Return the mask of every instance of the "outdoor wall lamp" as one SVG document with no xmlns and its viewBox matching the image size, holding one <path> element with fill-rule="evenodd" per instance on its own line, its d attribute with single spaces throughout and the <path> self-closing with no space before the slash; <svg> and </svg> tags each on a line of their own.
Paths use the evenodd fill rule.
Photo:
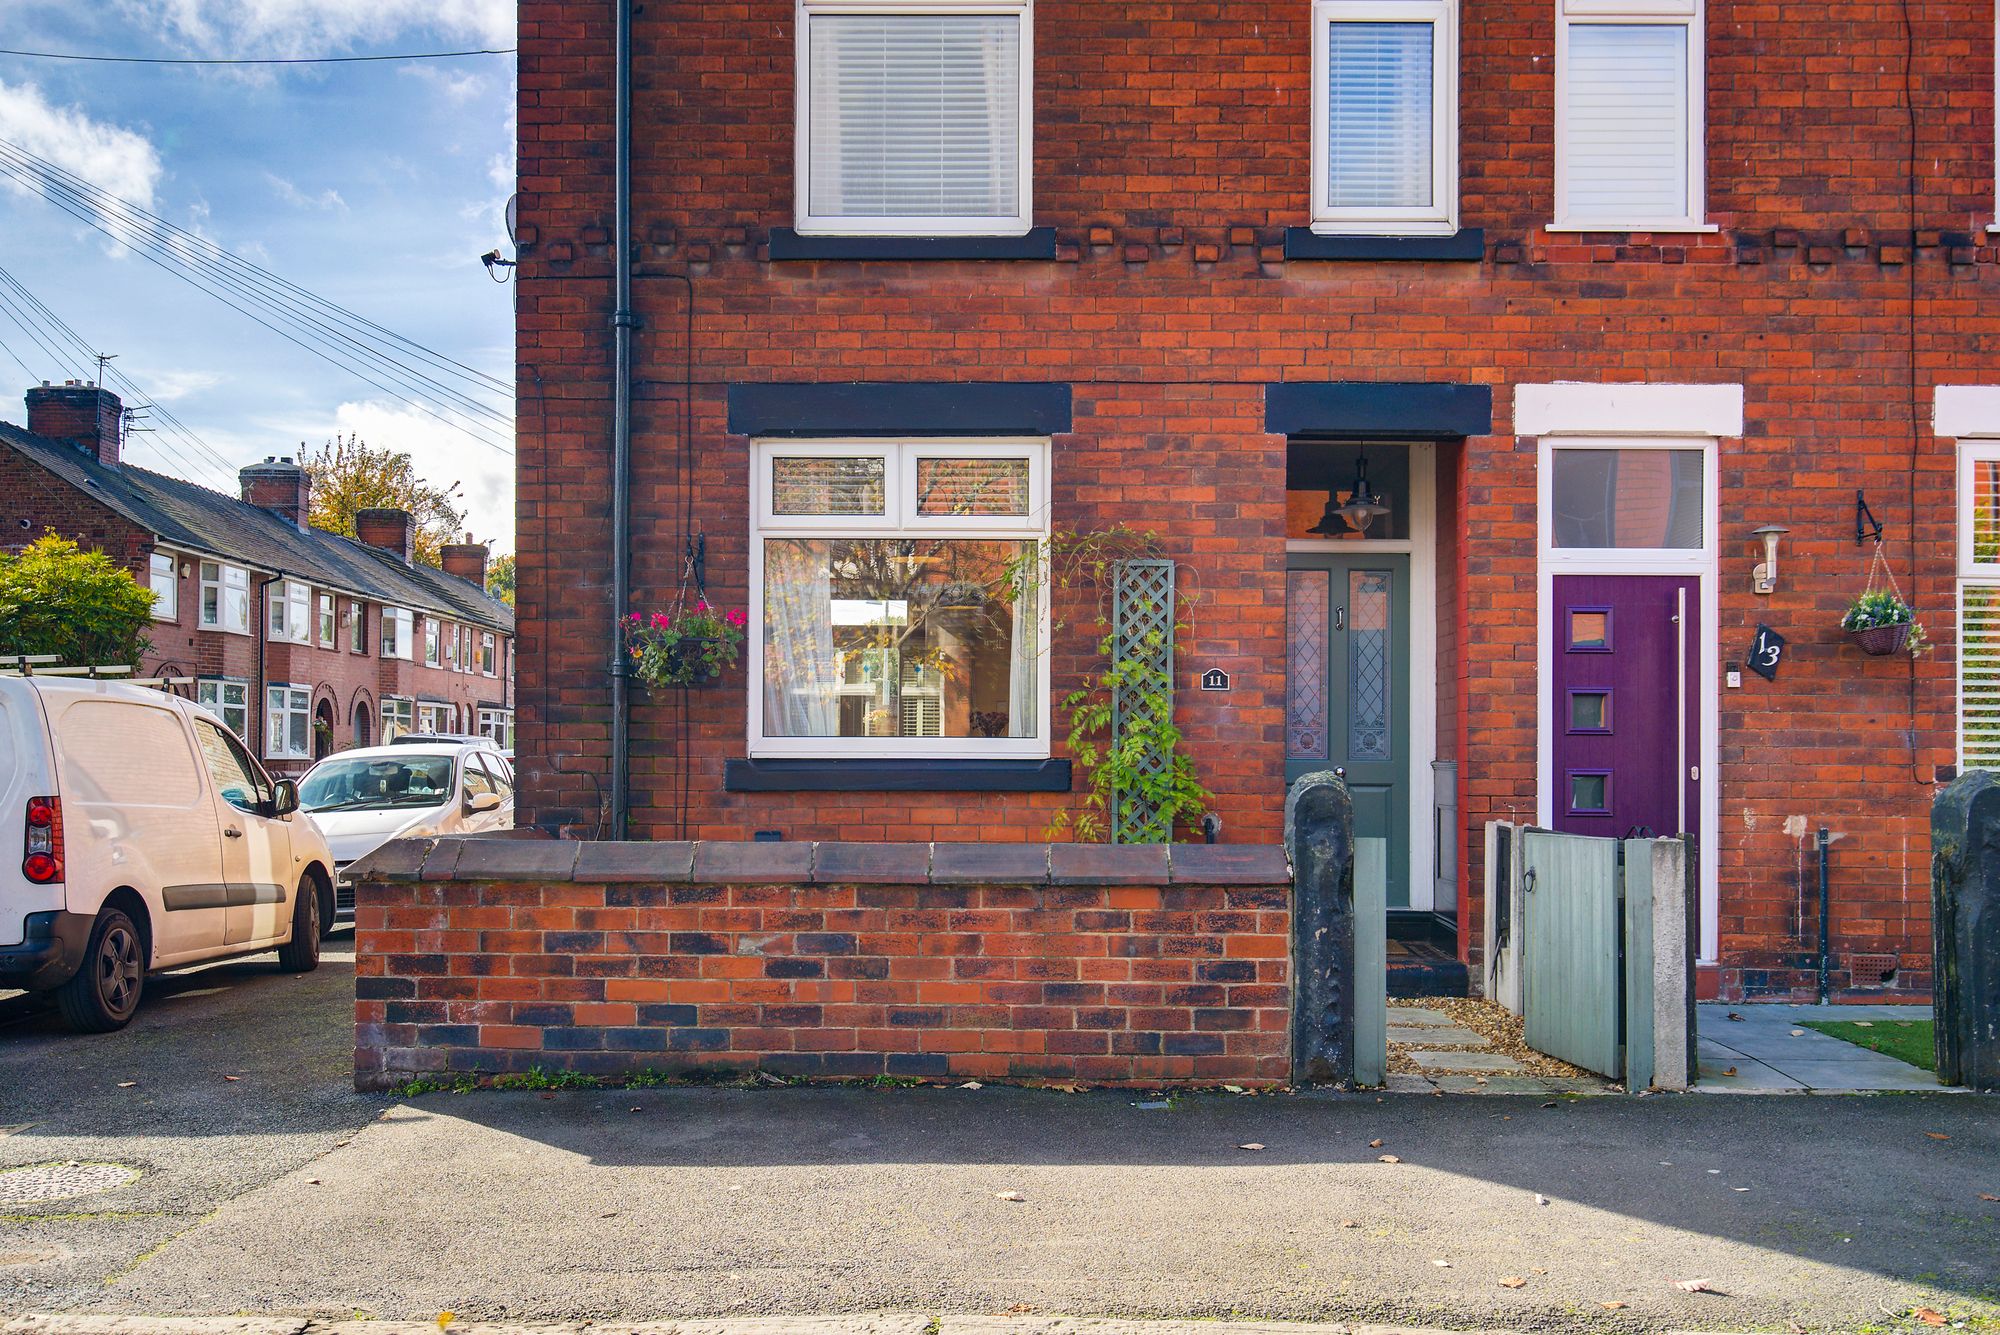
<svg viewBox="0 0 2000 1335">
<path fill-rule="evenodd" d="M 1769 595 L 1775 592 L 1777 583 L 1779 538 L 1790 530 L 1783 526 L 1771 524 L 1762 526 L 1754 530 L 1752 536 L 1761 538 L 1764 546 L 1764 561 L 1753 568 L 1753 592 L 1760 595 Z"/>
<path fill-rule="evenodd" d="M 1338 490 L 1330 491 L 1328 504 L 1319 522 L 1308 531 L 1317 535 L 1332 537 L 1343 536 L 1345 530 L 1365 535 L 1374 520 L 1391 512 L 1388 505 L 1373 491 L 1366 474 L 1365 450 L 1358 456 L 1357 475 L 1348 500 L 1340 504 Z"/>
</svg>

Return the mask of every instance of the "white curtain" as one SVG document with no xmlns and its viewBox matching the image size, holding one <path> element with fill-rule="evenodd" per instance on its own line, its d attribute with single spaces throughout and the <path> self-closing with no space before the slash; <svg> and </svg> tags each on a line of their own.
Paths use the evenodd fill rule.
<svg viewBox="0 0 2000 1335">
<path fill-rule="evenodd" d="M 1008 736 L 1016 738 L 1037 736 L 1039 711 L 1045 704 L 1039 688 L 1039 616 L 1035 588 L 1037 581 L 1029 580 L 1027 589 L 1016 589 L 1013 603 L 1010 702 Z"/>
<path fill-rule="evenodd" d="M 764 734 L 776 737 L 831 737 L 839 734 L 837 665 L 834 652 L 828 543 L 810 540 L 769 540 L 765 546 L 764 605 Z"/>
</svg>

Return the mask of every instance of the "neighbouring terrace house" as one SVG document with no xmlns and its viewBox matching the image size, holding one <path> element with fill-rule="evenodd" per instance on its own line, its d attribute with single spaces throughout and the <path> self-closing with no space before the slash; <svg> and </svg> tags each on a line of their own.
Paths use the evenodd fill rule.
<svg viewBox="0 0 2000 1335">
<path fill-rule="evenodd" d="M 411 515 L 400 508 L 361 511 L 358 541 L 310 526 L 311 473 L 290 458 L 271 457 L 241 469 L 241 496 L 231 496 L 123 461 L 124 412 L 118 396 L 94 384 L 67 382 L 28 390 L 26 429 L 0 421 L 0 540 L 19 547 L 50 531 L 109 555 L 156 595 L 142 675 L 194 678 L 191 685 L 173 687 L 213 710 L 279 775 L 296 775 L 330 752 L 387 741 L 402 733 L 479 733 L 511 746 L 514 714 L 513 610 L 485 591 L 487 547 L 471 541 L 444 546 L 442 570 L 416 561 Z"/>
<path fill-rule="evenodd" d="M 1025 587 L 1005 573 L 1044 544 L 1130 527 L 1174 570 L 1173 707 L 1224 843 L 1275 843 L 1289 780 L 1338 768 L 1356 800 L 1357 874 L 1376 880 L 1405 949 L 1477 962 L 1486 944 L 1482 827 L 1500 819 L 1589 834 L 1690 833 L 1699 841 L 1702 991 L 1741 1000 L 1800 996 L 1814 975 L 1813 840 L 1832 831 L 1833 975 L 1840 996 L 1923 997 L 1930 991 L 1927 814 L 1935 785 L 1959 766 L 2000 764 L 2000 252 L 1996 252 L 1995 11 L 1985 0 L 1848 4 L 1828 23 L 1733 0 L 1311 0 L 1105 5 L 1072 0 L 756 0 L 726 7 L 524 4 L 520 6 L 518 262 L 521 820 L 558 832 L 656 839 L 1036 843 L 1084 790 L 1061 702 L 1100 661 L 1099 588 Z M 630 691 L 614 626 L 700 595 L 749 616 L 742 663 L 700 690 Z M 1850 601 L 1889 579 L 1914 604 L 1933 651 L 1870 656 L 1840 629 Z M 620 8 L 630 21 L 629 118 L 619 116 Z"/>
</svg>

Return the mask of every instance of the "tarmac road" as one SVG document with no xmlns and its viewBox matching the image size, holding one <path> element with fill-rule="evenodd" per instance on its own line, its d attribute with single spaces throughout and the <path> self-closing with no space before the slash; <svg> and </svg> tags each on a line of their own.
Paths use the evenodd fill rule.
<svg viewBox="0 0 2000 1335">
<path fill-rule="evenodd" d="M 402 1102 L 348 1091 L 347 970 L 332 959 L 318 974 L 292 980 L 255 961 L 194 974 L 120 1036 L 78 1040 L 41 1017 L 0 1026 L 0 1124 L 31 1124 L 0 1138 L 0 1167 L 53 1160 L 112 1160 L 144 1170 L 129 1188 L 0 1215 L 0 1310 L 236 1313 L 565 1321 L 870 1311 L 1071 1313 L 1391 1322 L 1455 1328 L 1590 1331 L 1864 1329 L 1919 1304 L 2000 1325 L 2000 1202 L 2000 1100 L 1961 1095 L 1527 1098 L 1201 1095 L 1146 1109 L 1132 1093 L 945 1089 L 717 1089 L 433 1095 Z"/>
</svg>

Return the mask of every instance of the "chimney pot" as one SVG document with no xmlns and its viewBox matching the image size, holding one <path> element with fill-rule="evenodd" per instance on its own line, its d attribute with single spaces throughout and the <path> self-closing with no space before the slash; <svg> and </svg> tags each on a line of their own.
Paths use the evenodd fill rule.
<svg viewBox="0 0 2000 1335">
<path fill-rule="evenodd" d="M 119 395 L 99 387 L 71 380 L 60 386 L 52 386 L 46 382 L 27 391 L 28 430 L 33 434 L 65 441 L 109 468 L 119 464 L 123 434 L 124 413 Z"/>
</svg>

